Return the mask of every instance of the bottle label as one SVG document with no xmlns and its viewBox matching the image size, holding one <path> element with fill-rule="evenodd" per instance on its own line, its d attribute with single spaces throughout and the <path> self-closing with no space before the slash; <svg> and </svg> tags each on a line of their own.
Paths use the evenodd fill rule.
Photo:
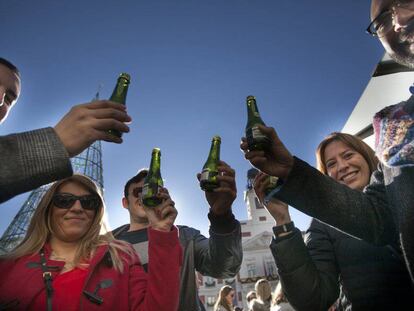
<svg viewBox="0 0 414 311">
<path fill-rule="evenodd" d="M 267 148 L 270 144 L 271 143 L 269 138 L 261 132 L 258 126 L 254 126 L 246 130 L 246 137 L 249 150 L 263 150 Z"/>
<path fill-rule="evenodd" d="M 260 129 L 256 126 L 254 126 L 247 130 L 246 135 L 248 137 L 246 137 L 248 141 L 264 141 L 269 139 L 260 131 Z"/>
<path fill-rule="evenodd" d="M 208 169 L 204 169 L 201 174 L 200 181 L 209 180 L 210 180 L 219 174 L 218 173 L 217 171 L 211 171 Z"/>
<path fill-rule="evenodd" d="M 200 181 L 207 180 L 209 180 L 210 172 L 208 169 L 204 169 L 201 174 Z"/>
</svg>

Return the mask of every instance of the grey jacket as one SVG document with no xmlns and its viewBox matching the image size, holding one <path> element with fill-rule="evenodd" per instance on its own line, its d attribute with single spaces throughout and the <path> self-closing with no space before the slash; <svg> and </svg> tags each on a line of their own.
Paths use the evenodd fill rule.
<svg viewBox="0 0 414 311">
<path fill-rule="evenodd" d="M 240 223 L 232 217 L 232 221 L 225 226 L 232 231 L 228 232 L 224 226 L 225 223 L 218 223 L 209 216 L 211 222 L 210 231 L 210 238 L 206 238 L 197 230 L 193 228 L 185 226 L 178 226 L 180 242 L 183 248 L 183 262 L 181 270 L 179 311 L 200 311 L 205 309 L 198 297 L 196 274 L 196 270 L 203 275 L 210 276 L 214 278 L 230 278 L 235 276 L 239 270 L 242 262 L 242 255 L 241 232 Z M 115 237 L 121 233 L 129 229 L 129 225 L 125 225 L 113 231 Z"/>
<path fill-rule="evenodd" d="M 67 151 L 66 150 L 53 129 L 51 127 L 32 131 L 9 135 L 0 137 L 0 203 L 8 200 L 17 195 L 33 189 L 56 180 L 65 178 L 71 176 L 73 172 Z"/>
<path fill-rule="evenodd" d="M 349 188 L 324 175 L 314 168 L 299 159 L 295 158 L 293 167 L 288 177 L 277 190 L 274 196 L 308 215 L 316 218 L 337 228 L 373 244 L 380 245 L 391 245 L 397 248 L 400 240 L 407 267 L 413 283 L 414 261 L 414 167 L 395 167 L 391 168 L 379 166 L 378 170 L 373 173 L 370 184 L 365 188 L 363 192 Z"/>
<path fill-rule="evenodd" d="M 306 245 L 299 230 L 295 229 L 290 235 L 273 239 L 270 247 L 276 263 L 284 291 L 291 305 L 298 311 L 327 310 L 337 300 L 341 283 L 343 292 L 338 310 L 388 310 L 414 306 L 411 297 L 411 283 L 401 253 L 389 246 L 377 247 L 355 238 L 318 221 L 313 219 L 305 237 Z"/>
</svg>

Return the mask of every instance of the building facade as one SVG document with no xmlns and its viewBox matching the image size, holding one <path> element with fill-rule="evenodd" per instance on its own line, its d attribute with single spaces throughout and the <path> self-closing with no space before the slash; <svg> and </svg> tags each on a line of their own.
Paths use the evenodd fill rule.
<svg viewBox="0 0 414 311">
<path fill-rule="evenodd" d="M 225 285 L 230 285 L 235 290 L 236 294 L 233 302 L 234 306 L 242 307 L 247 311 L 246 295 L 249 291 L 254 290 L 255 283 L 260 279 L 264 278 L 270 281 L 274 291 L 278 281 L 278 277 L 275 263 L 269 247 L 272 236 L 272 228 L 275 224 L 272 217 L 258 200 L 254 192 L 253 185 L 253 180 L 257 173 L 257 169 L 249 169 L 247 176 L 247 186 L 244 195 L 244 200 L 246 204 L 248 219 L 240 222 L 242 234 L 243 256 L 243 261 L 239 272 L 235 278 L 222 280 L 216 279 L 198 274 L 199 286 L 199 294 L 201 299 L 204 303 L 206 310 L 212 310 L 221 287 Z"/>
</svg>

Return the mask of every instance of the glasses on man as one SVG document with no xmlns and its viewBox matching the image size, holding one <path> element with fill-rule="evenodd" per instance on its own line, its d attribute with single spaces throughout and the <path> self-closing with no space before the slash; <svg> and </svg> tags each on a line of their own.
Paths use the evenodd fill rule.
<svg viewBox="0 0 414 311">
<path fill-rule="evenodd" d="M 366 30 L 366 32 L 372 35 L 372 36 L 380 38 L 385 36 L 389 31 L 393 29 L 394 25 L 394 17 L 396 8 L 409 9 L 414 9 L 414 0 L 395 0 L 390 8 L 380 14 L 371 22 Z"/>
<path fill-rule="evenodd" d="M 52 197 L 52 201 L 53 205 L 59 208 L 64 209 L 68 209 L 72 207 L 77 200 L 79 200 L 83 209 L 88 210 L 97 210 L 101 205 L 101 201 L 99 197 L 95 195 L 91 195 L 77 196 L 72 194 L 66 193 L 57 193 Z"/>
<path fill-rule="evenodd" d="M 143 188 L 141 187 L 136 187 L 132 189 L 132 194 L 134 197 L 139 198 L 141 197 Z"/>
</svg>

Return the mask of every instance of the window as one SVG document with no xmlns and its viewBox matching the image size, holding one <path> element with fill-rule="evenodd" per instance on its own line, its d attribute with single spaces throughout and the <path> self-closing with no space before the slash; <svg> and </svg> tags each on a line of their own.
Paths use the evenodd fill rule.
<svg viewBox="0 0 414 311">
<path fill-rule="evenodd" d="M 251 232 L 242 232 L 242 237 L 250 237 L 251 236 Z"/>
<path fill-rule="evenodd" d="M 255 198 L 255 204 L 257 209 L 262 209 L 265 207 L 257 200 L 259 199 Z"/>
<path fill-rule="evenodd" d="M 212 306 L 214 305 L 216 301 L 216 297 L 214 296 L 207 296 L 207 304 L 208 306 Z"/>
<path fill-rule="evenodd" d="M 205 286 L 207 287 L 211 287 L 215 286 L 216 283 L 214 278 L 210 277 L 206 277 L 205 280 Z"/>
<path fill-rule="evenodd" d="M 272 260 L 268 260 L 270 261 L 266 261 L 265 265 L 266 269 L 266 275 L 269 276 L 273 276 L 277 274 L 276 270 L 276 266 L 274 261 Z"/>
<path fill-rule="evenodd" d="M 255 264 L 247 264 L 247 269 L 248 277 L 254 277 L 256 274 L 256 268 Z"/>
<path fill-rule="evenodd" d="M 260 216 L 259 219 L 259 221 L 266 221 L 266 216 Z"/>
</svg>

